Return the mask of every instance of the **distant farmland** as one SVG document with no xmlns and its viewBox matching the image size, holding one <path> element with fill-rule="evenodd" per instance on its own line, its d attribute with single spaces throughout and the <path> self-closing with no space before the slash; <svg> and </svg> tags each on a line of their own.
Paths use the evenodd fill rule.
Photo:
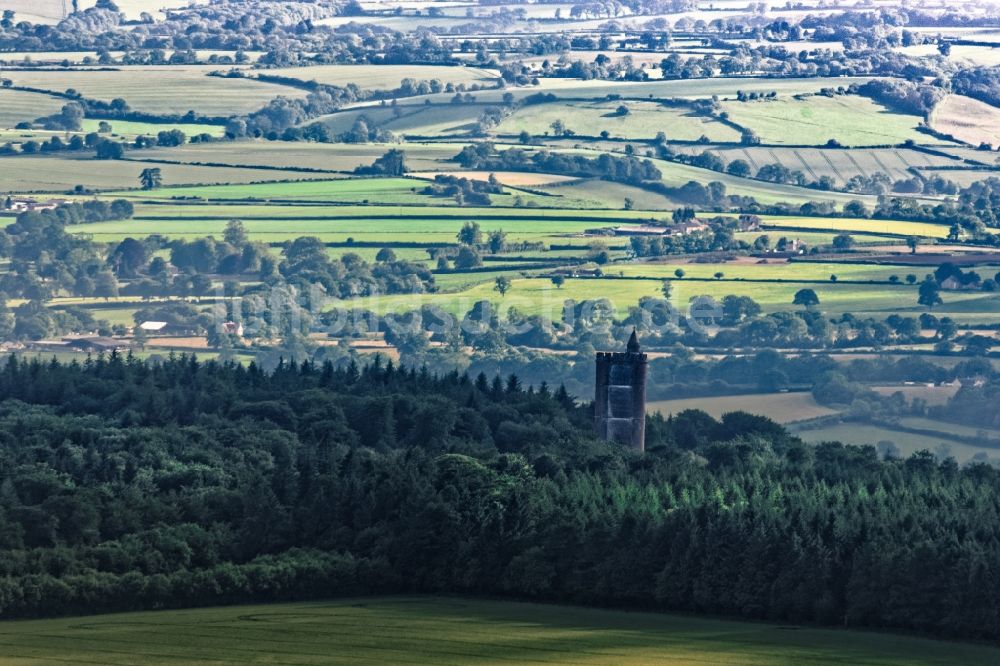
<svg viewBox="0 0 1000 666">
<path fill-rule="evenodd" d="M 877 173 L 885 173 L 892 181 L 911 178 L 915 175 L 910 168 L 920 169 L 938 167 L 953 167 L 962 164 L 956 160 L 906 148 L 841 149 L 800 147 L 709 147 L 693 146 L 679 148 L 679 152 L 695 155 L 706 150 L 718 156 L 728 164 L 735 160 L 744 160 L 755 175 L 763 165 L 779 164 L 793 171 L 801 171 L 809 181 L 816 181 L 826 175 L 842 186 L 854 176 L 871 176 Z M 940 174 L 947 178 L 953 178 L 951 171 Z"/>
<path fill-rule="evenodd" d="M 132 108 L 146 112 L 183 114 L 190 110 L 209 116 L 217 115 L 226 117 L 239 113 L 249 113 L 262 107 L 270 100 L 281 95 L 294 98 L 306 96 L 305 90 L 242 78 L 220 78 L 208 76 L 209 72 L 219 69 L 213 66 L 163 67 L 150 66 L 108 71 L 4 71 L 4 77 L 12 80 L 15 86 L 23 86 L 62 93 L 72 88 L 87 97 L 105 101 L 125 97 Z"/>
<path fill-rule="evenodd" d="M 489 87 L 494 85 L 499 78 L 497 72 L 473 67 L 454 67 L 423 65 L 390 66 L 380 65 L 322 65 L 318 66 L 261 70 L 260 75 L 287 77 L 329 85 L 344 86 L 353 83 L 364 89 L 387 90 L 398 88 L 402 80 L 407 78 L 419 81 L 438 80 L 444 84 L 452 83 L 465 85 L 476 84 Z"/>
<path fill-rule="evenodd" d="M 0 128 L 14 128 L 18 123 L 33 121 L 38 118 L 56 113 L 61 109 L 65 101 L 44 94 L 12 90 L 0 88 Z"/>
<path fill-rule="evenodd" d="M 937 105 L 932 115 L 931 122 L 933 129 L 948 134 L 973 145 L 984 143 L 994 147 L 1000 146 L 1000 109 L 977 100 L 959 95 L 949 95 Z"/>
<path fill-rule="evenodd" d="M 894 113 L 867 98 L 852 95 L 834 97 L 814 96 L 803 100 L 786 98 L 771 101 L 729 102 L 723 104 L 723 108 L 734 122 L 754 130 L 766 144 L 821 145 L 834 138 L 844 145 L 853 147 L 904 143 L 907 139 L 923 143 L 941 143 L 915 130 L 921 118 Z"/>
<path fill-rule="evenodd" d="M 649 413 L 658 412 L 664 416 L 675 415 L 686 410 L 695 409 L 704 411 L 717 419 L 727 412 L 742 411 L 766 416 L 780 423 L 788 423 L 835 414 L 835 410 L 817 404 L 809 392 L 787 392 L 783 393 L 751 394 L 734 396 L 691 398 L 651 402 L 646 406 Z"/>
</svg>

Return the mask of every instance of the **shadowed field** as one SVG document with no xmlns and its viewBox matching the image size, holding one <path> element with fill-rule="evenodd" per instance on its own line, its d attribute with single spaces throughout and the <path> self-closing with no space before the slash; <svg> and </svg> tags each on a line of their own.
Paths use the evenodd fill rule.
<svg viewBox="0 0 1000 666">
<path fill-rule="evenodd" d="M 169 664 L 197 662 L 203 664 L 493 664 L 506 663 L 583 664 L 893 664 L 998 663 L 1000 649 L 875 633 L 817 629 L 531 604 L 427 598 L 381 598 L 152 612 L 0 624 L 0 662 L 7 664 Z"/>
</svg>

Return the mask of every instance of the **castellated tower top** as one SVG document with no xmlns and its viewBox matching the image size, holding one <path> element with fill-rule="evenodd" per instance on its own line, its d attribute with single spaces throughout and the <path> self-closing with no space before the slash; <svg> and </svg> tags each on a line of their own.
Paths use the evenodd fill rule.
<svg viewBox="0 0 1000 666">
<path fill-rule="evenodd" d="M 603 439 L 622 443 L 638 451 L 644 451 L 645 412 L 646 406 L 645 390 L 647 367 L 647 356 L 642 351 L 634 328 L 626 346 L 626 352 L 598 352 L 596 357 L 595 410 L 595 429 Z"/>
</svg>

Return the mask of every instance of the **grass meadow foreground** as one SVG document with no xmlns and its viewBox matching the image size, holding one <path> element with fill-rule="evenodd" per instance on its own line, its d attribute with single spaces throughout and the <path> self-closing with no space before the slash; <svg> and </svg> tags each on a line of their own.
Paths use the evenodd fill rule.
<svg viewBox="0 0 1000 666">
<path fill-rule="evenodd" d="M 489 664 L 512 663 L 575 664 L 881 664 L 996 664 L 1000 658 L 1000 649 L 878 633 L 794 627 L 678 616 L 598 610 L 521 603 L 421 597 L 393 597 L 120 614 L 0 624 L 0 664 L 20 665 L 60 663 L 83 664 L 244 664 Z"/>
</svg>

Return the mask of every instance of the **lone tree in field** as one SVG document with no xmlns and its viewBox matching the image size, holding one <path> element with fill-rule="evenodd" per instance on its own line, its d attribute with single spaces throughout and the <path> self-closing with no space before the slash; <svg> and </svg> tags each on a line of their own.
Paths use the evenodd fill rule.
<svg viewBox="0 0 1000 666">
<path fill-rule="evenodd" d="M 796 292 L 793 299 L 793 304 L 802 306 L 810 310 L 820 303 L 819 297 L 813 289 L 804 288 Z"/>
<path fill-rule="evenodd" d="M 722 272 L 717 272 L 713 275 L 716 280 L 720 280 L 724 277 L 724 273 Z"/>
<path fill-rule="evenodd" d="M 671 282 L 668 280 L 662 280 L 660 291 L 665 299 L 669 300 L 672 294 L 673 287 Z"/>
<path fill-rule="evenodd" d="M 930 310 L 936 305 L 944 303 L 940 296 L 940 288 L 936 281 L 929 276 L 920 285 L 918 294 L 918 304 L 925 306 Z"/>
<path fill-rule="evenodd" d="M 502 252 L 506 246 L 506 234 L 502 229 L 488 232 L 487 246 L 491 254 L 498 254 Z"/>
<path fill-rule="evenodd" d="M 499 293 L 503 298 L 510 289 L 511 287 L 511 282 L 506 276 L 500 276 L 495 279 L 494 290 Z"/>
<path fill-rule="evenodd" d="M 686 274 L 686 272 L 682 269 L 681 268 L 677 268 L 674 272 L 675 277 L 678 279 L 683 279 Z"/>
<path fill-rule="evenodd" d="M 237 219 L 230 219 L 226 226 L 223 235 L 225 242 L 237 248 L 241 248 L 249 242 L 249 238 L 245 226 L 241 220 Z"/>
<path fill-rule="evenodd" d="M 162 184 L 162 173 L 160 168 L 146 168 L 140 174 L 139 179 L 143 190 L 151 190 L 159 188 Z"/>
<path fill-rule="evenodd" d="M 551 278 L 551 283 L 557 287 L 557 289 L 561 289 L 565 281 L 564 277 L 560 275 L 556 275 Z"/>
<path fill-rule="evenodd" d="M 461 245 L 475 246 L 482 243 L 482 234 L 479 224 L 475 222 L 470 221 L 465 223 L 457 235 L 457 239 Z"/>
<path fill-rule="evenodd" d="M 911 236 L 906 239 L 906 243 L 910 250 L 911 254 L 915 254 L 920 243 L 920 238 L 915 236 Z"/>
</svg>

